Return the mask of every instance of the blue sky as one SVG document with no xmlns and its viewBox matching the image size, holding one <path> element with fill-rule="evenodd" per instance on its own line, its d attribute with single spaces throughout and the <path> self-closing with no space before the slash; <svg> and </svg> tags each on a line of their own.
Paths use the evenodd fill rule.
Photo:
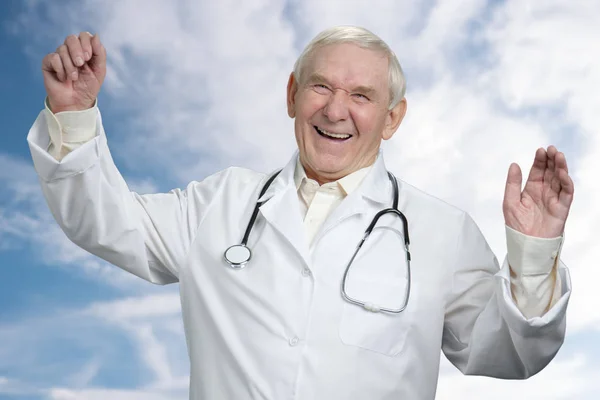
<svg viewBox="0 0 600 400">
<path fill-rule="evenodd" d="M 28 130 L 32 120 L 36 117 L 44 98 L 44 90 L 40 74 L 40 63 L 25 54 L 23 50 L 27 38 L 8 35 L 6 24 L 11 22 L 23 9 L 19 1 L 2 2 L 0 12 L 2 19 L 2 33 L 0 37 L 0 46 L 2 53 L 8 55 L 0 65 L 0 72 L 3 78 L 0 82 L 0 111 L 2 119 L 6 122 L 4 133 L 0 138 L 1 157 L 18 163 L 13 167 L 26 169 L 23 171 L 7 170 L 8 165 L 3 164 L 2 176 L 21 175 L 31 176 L 33 172 L 32 165 L 28 162 L 29 150 L 22 134 Z M 3 234 L 2 268 L 0 270 L 0 279 L 3 283 L 1 287 L 0 298 L 2 321 L 20 318 L 23 314 L 46 306 L 50 308 L 71 303 L 73 298 L 88 302 L 92 293 L 97 293 L 99 298 L 105 293 L 105 289 L 98 286 L 95 290 L 93 282 L 88 282 L 88 286 L 85 290 L 79 285 L 81 278 L 60 269 L 53 270 L 40 266 L 36 260 L 39 256 L 35 248 L 28 243 Z M 2 190 L 1 200 L 3 206 L 16 203 L 9 190 Z M 45 286 L 44 282 L 54 282 Z"/>
<path fill-rule="evenodd" d="M 570 306 L 567 341 L 555 361 L 539 375 L 523 383 L 460 376 L 446 361 L 442 362 L 438 399 L 514 398 L 519 399 L 593 399 L 600 389 L 598 281 L 596 228 L 600 223 L 598 173 L 600 169 L 599 109 L 600 55 L 596 40 L 600 33 L 595 18 L 600 8 L 594 1 L 497 1 L 471 0 L 401 2 L 391 1 L 368 2 L 340 0 L 233 2 L 147 0 L 142 8 L 138 2 L 10 0 L 0 3 L 0 116 L 4 122 L 0 144 L 0 399 L 186 399 L 188 367 L 176 286 L 154 287 L 94 258 L 68 242 L 48 212 L 37 183 L 25 137 L 42 106 L 45 94 L 40 69 L 42 56 L 56 48 L 68 34 L 86 30 L 99 33 L 108 51 L 108 76 L 98 100 L 110 146 L 117 165 L 133 189 L 143 193 L 170 190 L 234 164 L 268 172 L 286 162 L 294 149 L 292 124 L 285 114 L 285 83 L 298 53 L 313 35 L 332 24 L 362 24 L 384 38 L 396 52 L 408 77 L 408 115 L 395 137 L 384 146 L 388 167 L 403 179 L 470 212 L 501 260 L 506 252 L 500 204 L 509 163 L 516 161 L 527 175 L 536 148 L 554 143 L 566 154 L 576 187 L 576 197 L 567 227 L 563 259 L 571 269 L 574 291 Z"/>
</svg>

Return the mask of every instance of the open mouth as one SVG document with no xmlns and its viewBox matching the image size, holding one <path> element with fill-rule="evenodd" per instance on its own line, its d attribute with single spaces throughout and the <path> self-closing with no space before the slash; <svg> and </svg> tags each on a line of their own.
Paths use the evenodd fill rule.
<svg viewBox="0 0 600 400">
<path fill-rule="evenodd" d="M 316 126 L 314 126 L 314 127 L 318 134 L 326 138 L 339 141 L 343 141 L 347 140 L 353 136 L 349 134 L 342 134 L 329 132 L 325 130 L 321 129 Z"/>
</svg>

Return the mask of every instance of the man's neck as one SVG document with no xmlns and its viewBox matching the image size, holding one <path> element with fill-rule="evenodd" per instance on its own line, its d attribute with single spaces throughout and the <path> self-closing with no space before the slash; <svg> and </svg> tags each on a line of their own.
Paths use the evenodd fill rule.
<svg viewBox="0 0 600 400">
<path fill-rule="evenodd" d="M 374 157 L 370 162 L 360 166 L 354 169 L 349 172 L 342 172 L 335 174 L 318 174 L 303 163 L 300 158 L 300 164 L 304 170 L 306 177 L 315 181 L 321 186 L 326 183 L 335 182 L 360 170 L 368 167 L 372 167 L 378 157 Z"/>
</svg>

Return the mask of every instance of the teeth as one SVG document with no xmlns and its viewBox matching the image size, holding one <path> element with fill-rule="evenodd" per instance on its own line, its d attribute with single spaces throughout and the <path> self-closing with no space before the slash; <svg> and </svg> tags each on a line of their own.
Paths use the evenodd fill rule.
<svg viewBox="0 0 600 400">
<path fill-rule="evenodd" d="M 348 134 L 338 134 L 329 132 L 319 128 L 317 128 L 319 132 L 327 136 L 340 139 L 345 139 L 350 137 L 350 135 Z"/>
</svg>

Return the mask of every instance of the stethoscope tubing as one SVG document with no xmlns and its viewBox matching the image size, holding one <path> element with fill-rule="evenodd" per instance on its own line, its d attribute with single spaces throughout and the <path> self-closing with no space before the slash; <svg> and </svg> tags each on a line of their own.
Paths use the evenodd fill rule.
<svg viewBox="0 0 600 400">
<path fill-rule="evenodd" d="M 372 312 L 384 312 L 397 314 L 405 310 L 408 304 L 411 288 L 411 269 L 410 264 L 411 258 L 409 248 L 410 243 L 408 229 L 408 222 L 404 214 L 398 210 L 399 193 L 398 184 L 395 176 L 388 171 L 387 173 L 393 188 L 393 207 L 379 211 L 373 218 L 366 230 L 353 255 L 348 263 L 344 272 L 341 284 L 341 294 L 344 299 L 350 303 L 354 304 Z M 373 303 L 363 302 L 348 295 L 346 291 L 346 283 L 349 271 L 352 264 L 362 246 L 372 232 L 378 221 L 382 216 L 390 213 L 395 215 L 400 218 L 403 224 L 404 238 L 404 245 L 406 254 L 407 270 L 407 286 L 403 303 L 401 307 L 396 309 L 381 307 Z M 240 244 L 231 246 L 224 252 L 224 257 L 233 269 L 240 269 L 244 268 L 252 257 L 252 253 L 250 249 L 247 245 L 249 237 L 256 220 L 260 208 L 265 202 L 257 201 L 241 242 Z M 265 194 L 271 184 L 281 171 L 280 169 L 267 180 L 259 194 L 259 199 Z M 243 258 L 238 260 L 232 260 L 231 254 L 242 251 L 245 254 Z"/>
</svg>

